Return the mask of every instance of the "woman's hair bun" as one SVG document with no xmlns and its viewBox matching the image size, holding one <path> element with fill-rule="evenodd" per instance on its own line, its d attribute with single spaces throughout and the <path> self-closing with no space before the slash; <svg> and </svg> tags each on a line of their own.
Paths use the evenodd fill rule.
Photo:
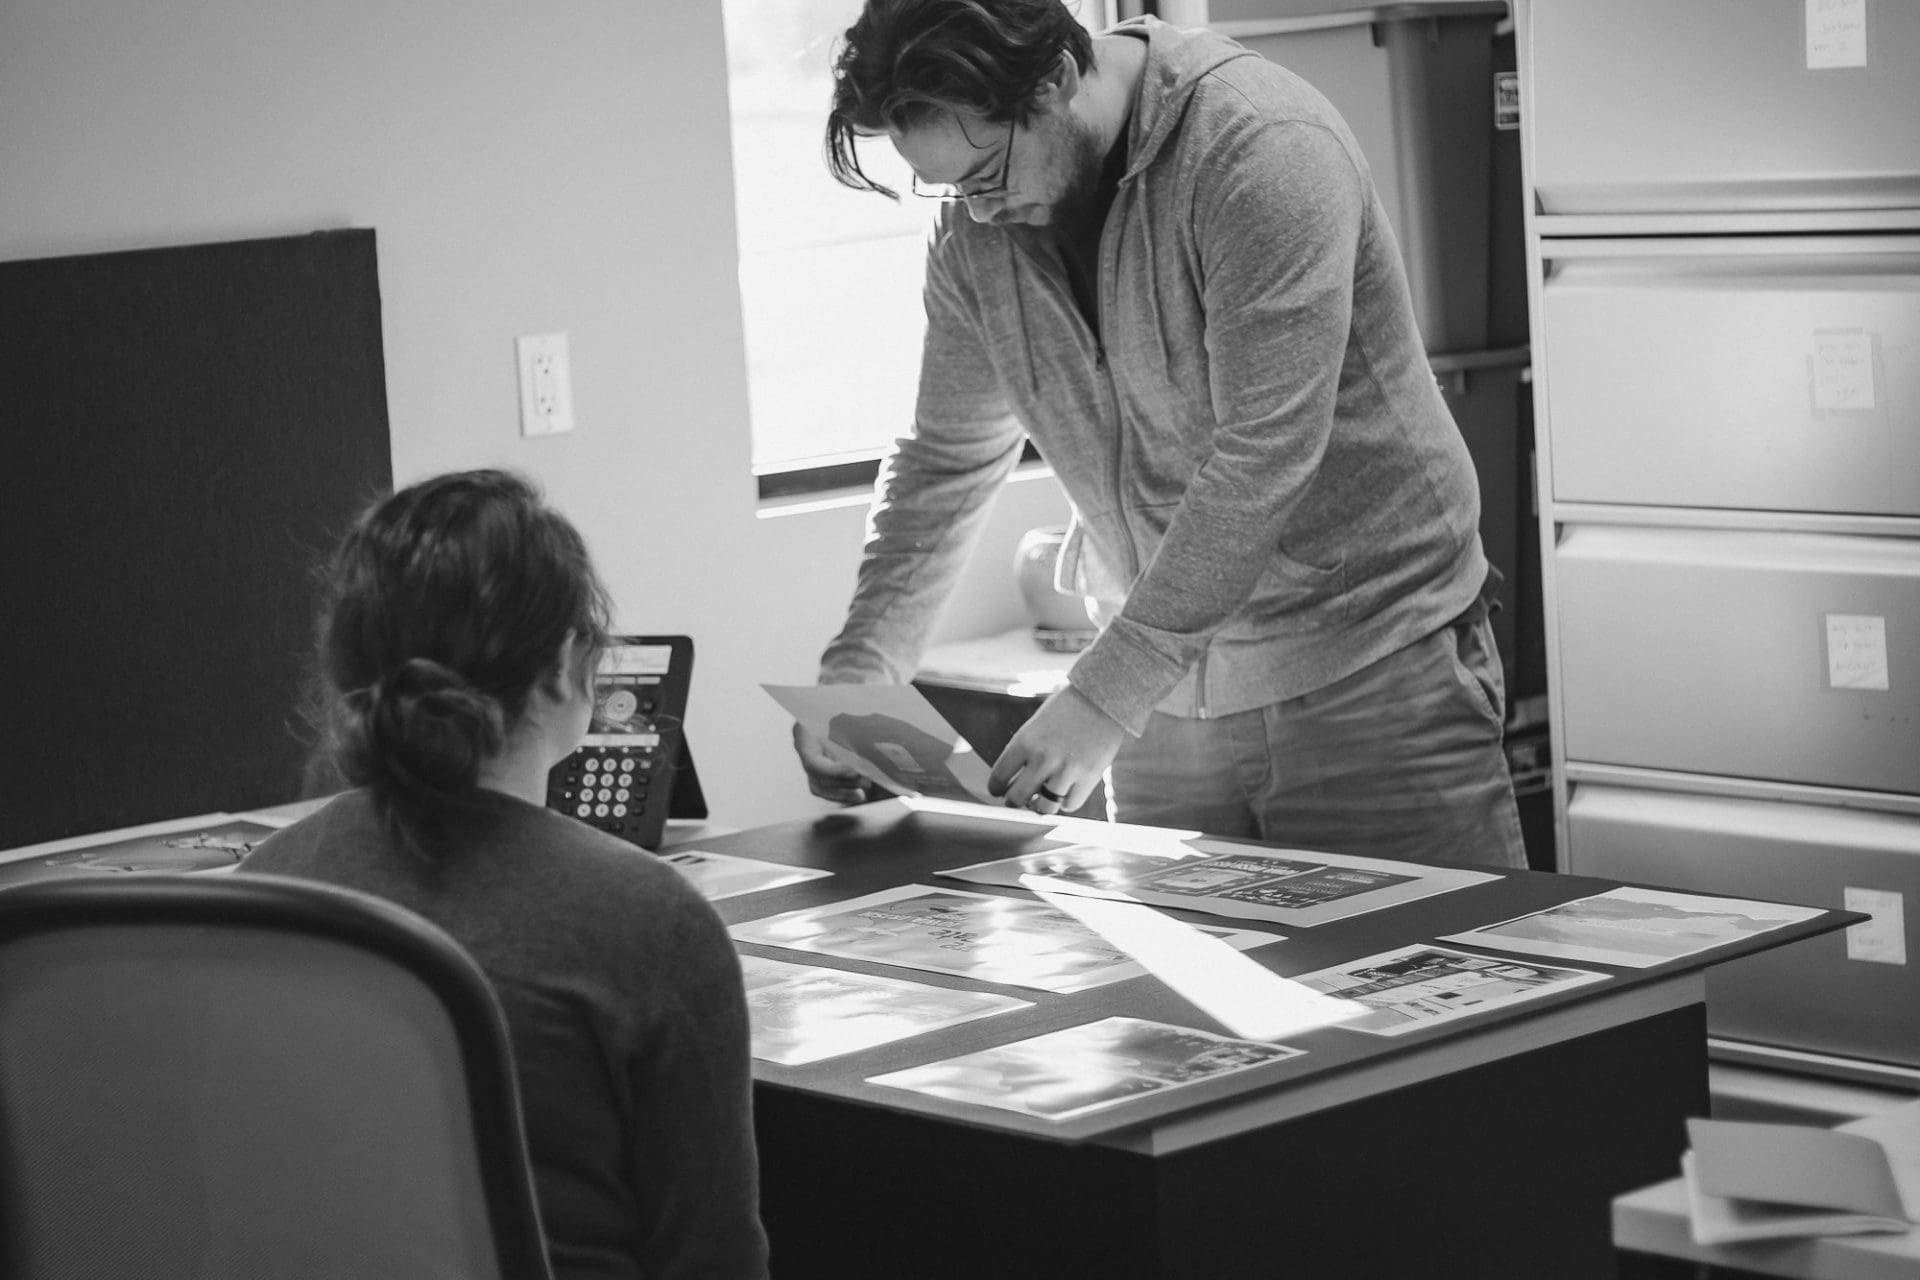
<svg viewBox="0 0 1920 1280">
<path fill-rule="evenodd" d="M 342 742 L 345 770 L 352 781 L 375 783 L 403 794 L 424 792 L 452 799 L 474 788 L 481 763 L 501 748 L 505 731 L 503 712 L 498 700 L 473 687 L 461 674 L 438 662 L 418 657 L 409 659 L 349 700 Z"/>
</svg>

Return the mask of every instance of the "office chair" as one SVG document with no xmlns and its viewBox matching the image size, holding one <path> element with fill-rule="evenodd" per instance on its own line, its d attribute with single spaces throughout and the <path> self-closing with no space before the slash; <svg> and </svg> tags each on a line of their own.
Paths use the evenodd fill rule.
<svg viewBox="0 0 1920 1280">
<path fill-rule="evenodd" d="M 450 937 L 412 913 L 365 894 L 279 876 L 79 876 L 0 889 L 0 1276 L 25 1280 L 551 1280 L 532 1188 L 504 1017 L 482 971 Z"/>
</svg>

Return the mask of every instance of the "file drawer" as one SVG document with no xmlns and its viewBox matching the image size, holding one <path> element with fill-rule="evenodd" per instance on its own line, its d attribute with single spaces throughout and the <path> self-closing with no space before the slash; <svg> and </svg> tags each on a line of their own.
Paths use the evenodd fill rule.
<svg viewBox="0 0 1920 1280">
<path fill-rule="evenodd" d="M 1567 760 L 1891 792 L 1920 790 L 1920 540 L 1753 531 L 1573 526 L 1564 531 L 1555 553 L 1562 732 Z"/>
<path fill-rule="evenodd" d="M 1531 0 L 1521 30 L 1529 43 L 1530 73 L 1523 90 L 1538 207 L 1541 213 L 1727 213 L 1920 208 L 1920 6 L 1904 0 Z"/>
<path fill-rule="evenodd" d="M 1801 239 L 1549 242 L 1540 334 L 1548 376 L 1542 385 L 1552 433 L 1551 480 L 1556 501 L 1899 515 L 1920 514 L 1920 236 Z"/>
<path fill-rule="evenodd" d="M 1920 898 L 1920 819 L 1799 804 L 1664 793 L 1584 784 L 1574 787 L 1568 810 L 1570 871 L 1695 892 L 1868 911 L 1874 922 L 1714 967 L 1707 976 L 1709 1030 L 1712 1035 L 1825 1054 L 1853 1056 L 1920 1068 L 1920 977 L 1906 950 L 1911 913 Z"/>
</svg>

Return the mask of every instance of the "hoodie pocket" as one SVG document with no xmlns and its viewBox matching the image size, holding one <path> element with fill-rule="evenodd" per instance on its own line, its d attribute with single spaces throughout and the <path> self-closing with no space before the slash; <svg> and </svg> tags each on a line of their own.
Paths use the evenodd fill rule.
<svg viewBox="0 0 1920 1280">
<path fill-rule="evenodd" d="M 1228 631 L 1240 637 L 1282 635 L 1321 631 L 1346 621 L 1351 599 L 1343 560 L 1326 567 L 1297 559 L 1276 548 L 1249 598 L 1242 621 L 1232 625 Z"/>
</svg>

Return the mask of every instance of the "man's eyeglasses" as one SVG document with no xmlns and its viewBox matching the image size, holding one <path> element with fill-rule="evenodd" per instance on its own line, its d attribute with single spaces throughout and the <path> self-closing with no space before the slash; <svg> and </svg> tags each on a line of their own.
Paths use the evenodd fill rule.
<svg viewBox="0 0 1920 1280">
<path fill-rule="evenodd" d="M 912 179 L 911 190 L 918 197 L 945 201 L 983 199 L 1004 196 L 1010 189 L 1010 171 L 1015 122 L 1009 118 L 998 174 L 985 185 L 969 187 L 966 183 L 922 183 L 916 174 Z"/>
</svg>

